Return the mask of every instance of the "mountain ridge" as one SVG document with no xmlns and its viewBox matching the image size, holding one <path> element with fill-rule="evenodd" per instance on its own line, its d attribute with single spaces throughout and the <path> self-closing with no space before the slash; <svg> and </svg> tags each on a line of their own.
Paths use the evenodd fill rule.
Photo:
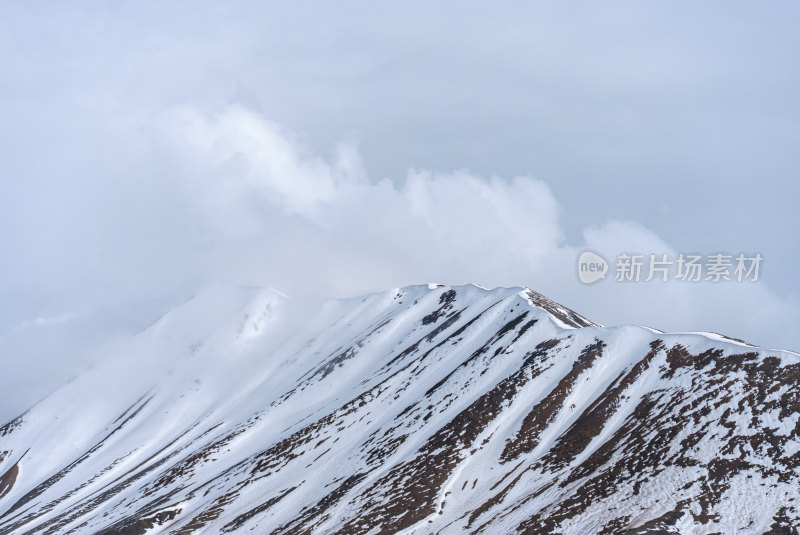
<svg viewBox="0 0 800 535">
<path fill-rule="evenodd" d="M 161 318 L 114 355 L 0 429 L 0 533 L 311 533 L 796 533 L 800 448 L 800 355 L 761 348 L 709 333 L 671 334 L 640 326 L 603 327 L 527 288 L 430 285 L 406 287 L 290 311 L 291 301 L 273 291 L 248 289 L 201 295 Z"/>
</svg>

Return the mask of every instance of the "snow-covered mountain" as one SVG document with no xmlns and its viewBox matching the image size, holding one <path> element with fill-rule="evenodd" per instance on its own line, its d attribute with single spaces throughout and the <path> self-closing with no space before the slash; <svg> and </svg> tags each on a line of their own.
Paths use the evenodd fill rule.
<svg viewBox="0 0 800 535">
<path fill-rule="evenodd" d="M 714 334 L 669 334 L 638 326 L 604 328 L 531 290 L 427 285 L 305 307 L 268 290 L 207 291 L 164 316 L 103 361 L 0 429 L 0 534 L 270 533 L 275 534 L 546 534 L 798 533 L 800 522 L 800 355 L 763 349 Z"/>
</svg>

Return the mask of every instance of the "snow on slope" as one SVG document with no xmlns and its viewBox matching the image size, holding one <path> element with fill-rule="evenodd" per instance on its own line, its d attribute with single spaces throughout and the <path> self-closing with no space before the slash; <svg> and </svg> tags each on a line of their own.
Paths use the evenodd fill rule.
<svg viewBox="0 0 800 535">
<path fill-rule="evenodd" d="M 800 489 L 800 360 L 795 353 L 758 349 L 712 334 L 668 334 L 637 326 L 604 328 L 529 289 L 426 285 L 301 308 L 273 290 L 242 289 L 206 291 L 160 319 L 110 357 L 0 429 L 0 534 L 147 534 L 230 533 L 319 534 L 604 533 L 798 533 Z"/>
</svg>

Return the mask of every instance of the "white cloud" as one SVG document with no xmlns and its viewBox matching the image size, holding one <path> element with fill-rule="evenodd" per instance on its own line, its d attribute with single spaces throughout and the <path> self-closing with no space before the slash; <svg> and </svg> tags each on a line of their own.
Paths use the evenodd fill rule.
<svg viewBox="0 0 800 535">
<path fill-rule="evenodd" d="M 282 130 L 279 126 L 240 106 L 230 106 L 221 113 L 206 115 L 188 107 L 175 108 L 162 116 L 162 129 L 171 148 L 182 152 L 192 164 L 192 182 L 187 186 L 199 189 L 199 194 L 208 195 L 204 209 L 206 216 L 230 216 L 230 207 L 242 208 L 260 199 L 269 200 L 287 213 L 294 213 L 313 218 L 320 203 L 332 201 L 342 183 L 358 183 L 363 176 L 357 153 L 345 144 L 339 148 L 333 161 L 326 161 L 307 152 L 301 143 Z"/>
<path fill-rule="evenodd" d="M 74 317 L 74 313 L 65 313 L 59 315 L 53 316 L 39 317 L 21 322 L 17 326 L 14 330 L 26 329 L 30 327 L 42 327 L 61 324 L 68 322 Z"/>
<path fill-rule="evenodd" d="M 483 178 L 465 170 L 450 172 L 411 170 L 403 180 L 368 180 L 355 147 L 342 144 L 329 160 L 315 155 L 275 124 L 242 107 L 234 106 L 212 115 L 185 107 L 165 114 L 159 124 L 184 195 L 191 199 L 193 215 L 219 246 L 226 249 L 240 247 L 252 250 L 255 264 L 265 264 L 263 273 L 290 272 L 276 275 L 293 286 L 300 271 L 291 264 L 313 262 L 318 270 L 301 284 L 315 286 L 322 280 L 345 279 L 334 284 L 333 293 L 371 289 L 398 284 L 398 275 L 409 283 L 432 278 L 463 281 L 478 280 L 491 284 L 516 284 L 544 268 L 562 245 L 558 203 L 545 182 L 527 176 L 505 180 L 498 177 Z M 342 276 L 339 266 L 347 265 L 351 275 Z M 323 272 L 326 268 L 337 270 L 336 278 Z M 359 289 L 358 281 L 374 281 Z M 242 256 L 228 249 L 224 256 Z M 237 258 L 233 267 L 246 260 Z"/>
<path fill-rule="evenodd" d="M 779 298 L 763 284 L 652 283 L 622 284 L 608 281 L 590 289 L 579 284 L 573 270 L 579 251 L 592 248 L 612 260 L 621 252 L 676 255 L 676 249 L 642 224 L 630 221 L 610 221 L 584 229 L 582 243 L 568 244 L 564 238 L 559 204 L 545 181 L 530 177 L 482 177 L 465 170 L 446 172 L 412 169 L 401 180 L 370 180 L 354 147 L 336 150 L 329 160 L 314 154 L 293 136 L 252 111 L 235 106 L 211 115 L 185 108 L 166 114 L 170 119 L 162 123 L 185 188 L 197 204 L 195 212 L 218 245 L 216 266 L 226 279 L 281 287 L 294 294 L 351 295 L 404 284 L 438 281 L 487 285 L 529 285 L 606 324 L 639 322 L 670 330 L 718 330 L 756 342 L 778 340 L 788 345 L 799 345 L 789 327 L 799 308 Z"/>
</svg>

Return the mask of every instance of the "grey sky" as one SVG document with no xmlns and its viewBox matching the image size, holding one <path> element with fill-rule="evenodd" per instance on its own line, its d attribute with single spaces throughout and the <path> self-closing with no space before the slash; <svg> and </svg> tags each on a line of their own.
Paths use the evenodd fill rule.
<svg viewBox="0 0 800 535">
<path fill-rule="evenodd" d="M 174 2 L 86 3 L 27 2 L 0 6 L 0 362 L 0 421 L 10 417 L 103 353 L 115 337 L 130 334 L 209 280 L 276 286 L 292 294 L 346 295 L 428 280 L 528 285 L 604 324 L 633 322 L 680 330 L 718 330 L 759 344 L 800 349 L 797 278 L 800 120 L 799 6 L 792 2 L 505 3 L 488 8 L 478 3 L 233 3 Z M 574 254 L 588 245 L 600 250 L 761 252 L 766 259 L 757 288 L 653 285 L 580 287 L 572 274 Z"/>
</svg>

